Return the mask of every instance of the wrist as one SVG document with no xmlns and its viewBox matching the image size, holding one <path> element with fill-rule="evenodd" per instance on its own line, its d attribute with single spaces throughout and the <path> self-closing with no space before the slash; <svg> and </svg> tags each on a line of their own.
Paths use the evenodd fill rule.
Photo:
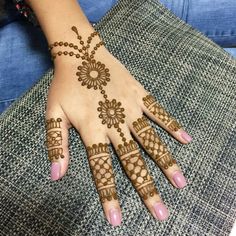
<svg viewBox="0 0 236 236">
<path fill-rule="evenodd" d="M 50 44 L 49 45 L 49 49 L 51 52 L 52 58 L 54 61 L 54 65 L 71 64 L 77 64 L 78 66 L 78 62 L 86 61 L 90 61 L 94 60 L 95 52 L 96 54 L 96 58 L 98 55 L 100 59 L 101 58 L 105 55 L 107 55 L 108 51 L 105 47 L 103 42 L 99 35 L 97 31 L 92 31 L 88 36 L 84 37 L 80 34 L 77 27 L 76 26 L 72 26 L 70 30 L 73 34 L 73 37 L 68 40 L 58 40 Z"/>
<path fill-rule="evenodd" d="M 76 24 L 80 33 L 82 37 L 86 37 L 95 30 L 93 28 L 82 11 L 77 1 L 78 0 L 39 0 L 41 1 L 35 0 L 27 0 L 27 2 L 33 10 L 44 33 L 46 37 L 49 44 L 58 40 L 73 40 L 73 32 L 71 32 L 71 26 Z"/>
</svg>

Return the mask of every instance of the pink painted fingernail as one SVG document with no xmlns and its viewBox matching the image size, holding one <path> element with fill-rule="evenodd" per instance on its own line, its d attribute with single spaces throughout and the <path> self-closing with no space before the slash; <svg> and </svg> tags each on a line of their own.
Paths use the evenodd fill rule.
<svg viewBox="0 0 236 236">
<path fill-rule="evenodd" d="M 172 177 L 175 183 L 178 187 L 179 188 L 184 188 L 187 184 L 186 180 L 184 176 L 181 171 L 177 171 L 173 173 Z"/>
<path fill-rule="evenodd" d="M 60 163 L 54 162 L 51 164 L 51 180 L 56 181 L 54 180 L 58 180 L 60 177 L 60 168 L 61 170 L 60 165 Z"/>
<path fill-rule="evenodd" d="M 117 226 L 121 224 L 121 214 L 120 210 L 113 208 L 109 211 L 109 218 L 110 218 L 109 220 L 110 224 L 114 225 L 112 226 Z"/>
<path fill-rule="evenodd" d="M 192 141 L 192 138 L 187 132 L 183 131 L 181 132 L 181 136 L 185 141 L 190 142 Z"/>
<path fill-rule="evenodd" d="M 165 205 L 161 202 L 157 202 L 159 203 L 155 203 L 154 207 L 153 205 L 155 213 L 157 218 L 161 221 L 166 220 L 169 216 L 169 212 Z"/>
</svg>

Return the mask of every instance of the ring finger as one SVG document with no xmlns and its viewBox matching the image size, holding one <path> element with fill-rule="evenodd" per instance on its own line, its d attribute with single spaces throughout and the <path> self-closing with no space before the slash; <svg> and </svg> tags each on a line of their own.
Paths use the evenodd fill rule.
<svg viewBox="0 0 236 236">
<path fill-rule="evenodd" d="M 142 117 L 135 120 L 132 124 L 130 128 L 132 132 L 137 139 L 146 151 L 161 169 L 169 180 L 174 186 L 178 188 L 182 188 L 186 186 L 186 181 L 179 166 L 177 165 L 176 161 L 168 150 L 166 146 L 161 140 L 160 138 L 155 131 L 150 125 L 146 117 L 142 116 Z"/>
</svg>

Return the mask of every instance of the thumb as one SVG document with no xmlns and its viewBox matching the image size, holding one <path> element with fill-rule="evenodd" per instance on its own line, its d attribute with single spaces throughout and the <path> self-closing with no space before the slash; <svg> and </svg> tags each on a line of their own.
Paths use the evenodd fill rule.
<svg viewBox="0 0 236 236">
<path fill-rule="evenodd" d="M 58 109 L 59 111 L 53 111 L 47 112 L 46 117 L 46 144 L 48 152 L 48 157 L 51 162 L 51 180 L 55 181 L 63 177 L 67 171 L 69 162 L 68 138 L 68 129 L 69 127 L 67 119 L 63 111 L 60 111 L 62 109 Z"/>
</svg>

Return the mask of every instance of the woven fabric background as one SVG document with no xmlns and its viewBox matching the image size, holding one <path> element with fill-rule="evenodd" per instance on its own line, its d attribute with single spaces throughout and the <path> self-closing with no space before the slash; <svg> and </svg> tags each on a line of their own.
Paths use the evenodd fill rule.
<svg viewBox="0 0 236 236">
<path fill-rule="evenodd" d="M 143 154 L 163 199 L 170 210 L 170 216 L 167 222 L 158 222 L 149 213 L 127 178 L 112 148 L 114 170 L 116 174 L 117 189 L 120 199 L 123 217 L 122 226 L 114 228 L 104 219 L 103 211 L 91 175 L 84 147 L 79 136 L 73 128 L 70 132 L 70 145 L 71 163 L 68 173 L 61 181 L 51 182 L 49 176 L 50 166 L 44 146 L 45 135 L 44 124 L 45 107 L 48 87 L 53 76 L 53 70 L 48 71 L 38 84 L 25 95 L 0 117 L 0 235 L 19 235 L 26 236 L 43 235 L 91 235 L 144 236 L 148 235 L 159 236 L 195 236 L 214 235 L 219 236 L 228 235 L 236 218 L 236 176 L 235 172 L 236 140 L 235 128 L 236 124 L 236 61 L 219 47 L 166 10 L 158 1 L 148 0 L 123 0 L 96 26 L 109 49 L 150 92 L 179 120 L 193 137 L 193 142 L 188 145 L 181 145 L 160 128 L 155 126 L 182 168 L 189 182 L 185 189 L 179 190 L 172 187 L 158 168 L 144 152 Z"/>
</svg>

